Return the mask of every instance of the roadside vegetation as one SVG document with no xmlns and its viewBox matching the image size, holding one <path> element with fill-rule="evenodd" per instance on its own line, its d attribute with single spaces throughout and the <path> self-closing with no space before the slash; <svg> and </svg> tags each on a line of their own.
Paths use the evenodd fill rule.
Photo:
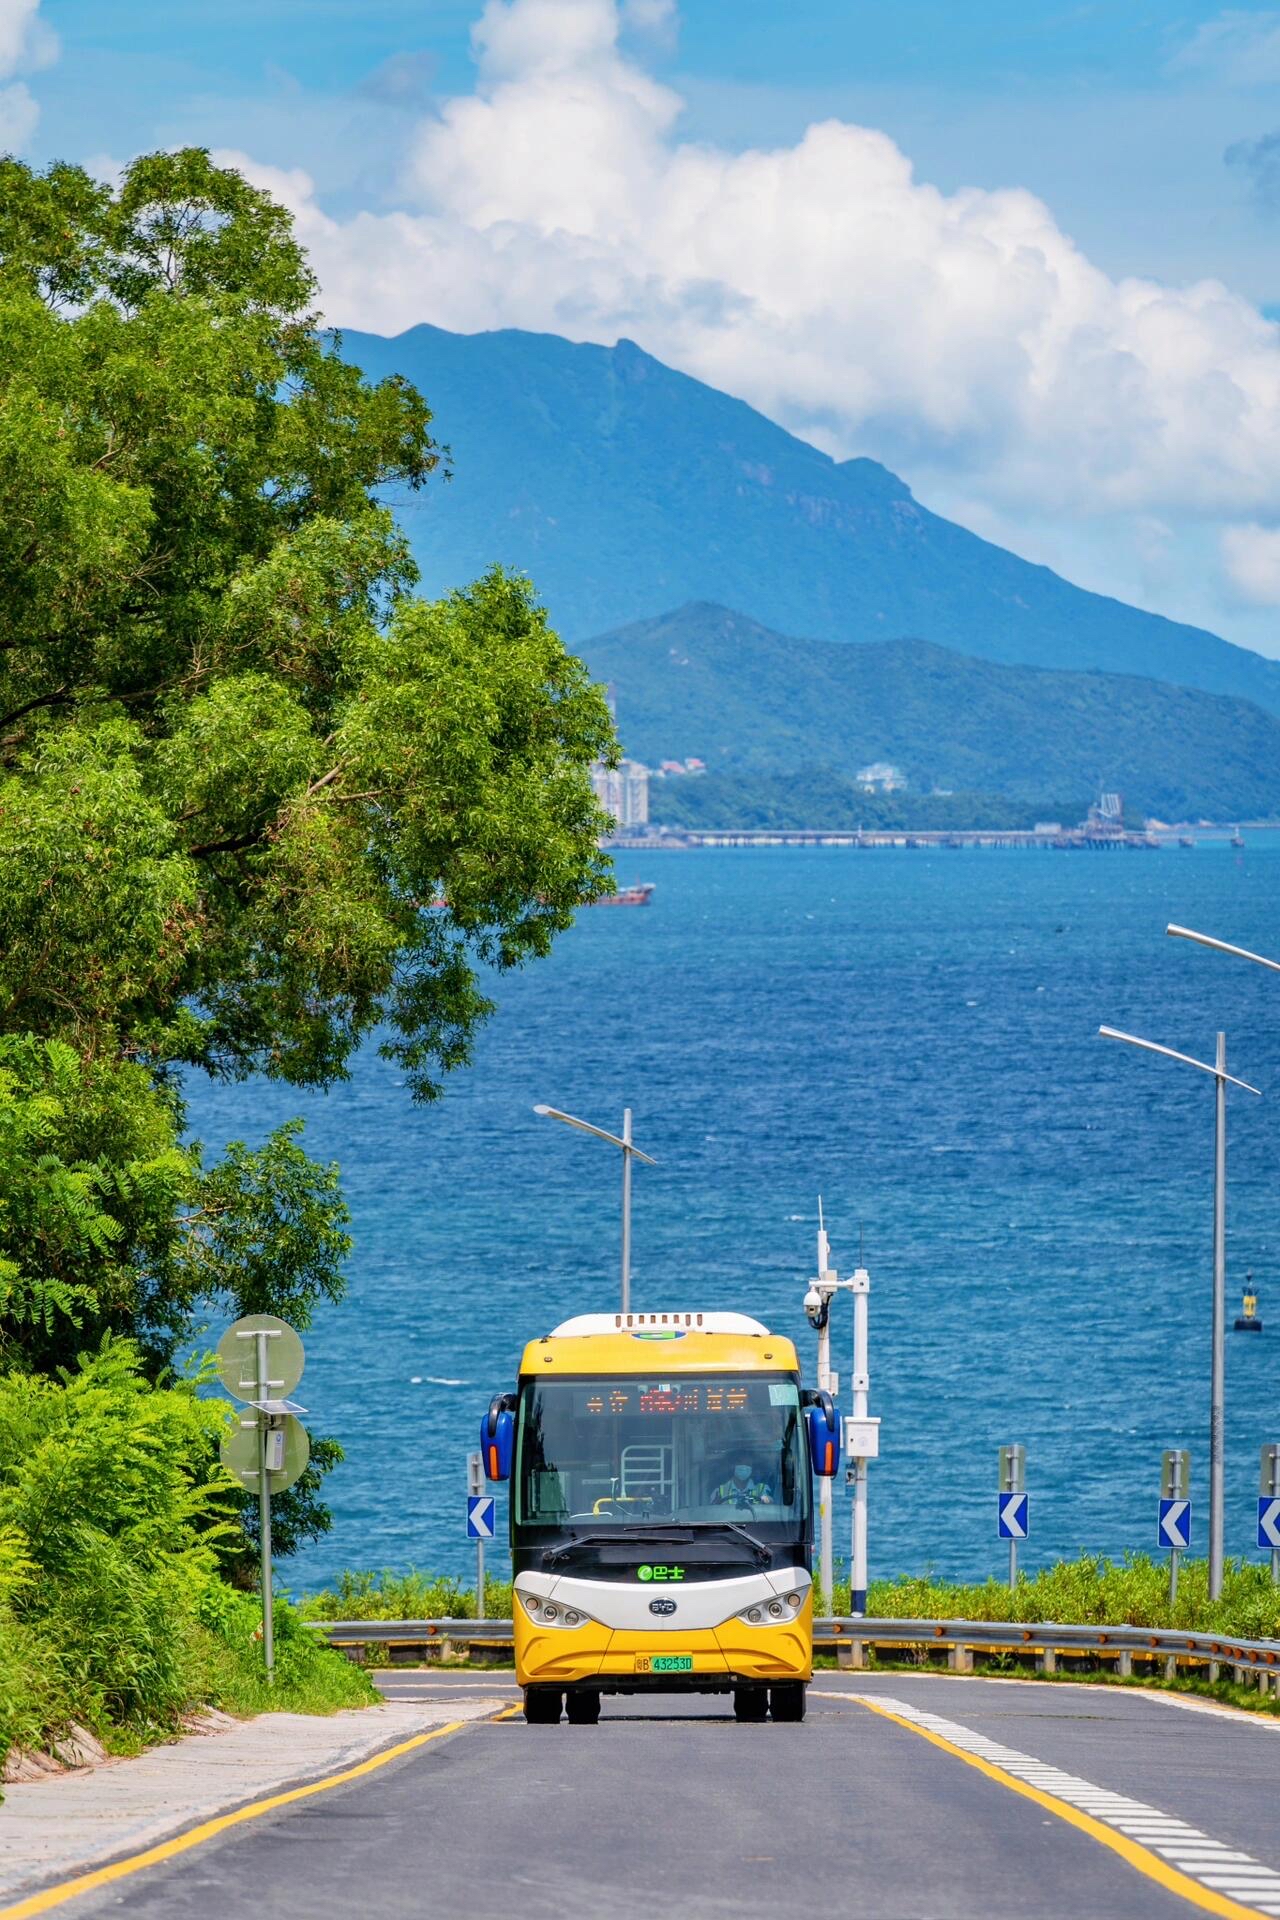
<svg viewBox="0 0 1280 1920">
<path fill-rule="evenodd" d="M 1124 1624 L 1226 1634 L 1249 1639 L 1280 1638 L 1280 1588 L 1273 1586 L 1268 1565 L 1242 1561 L 1227 1561 L 1220 1600 L 1208 1600 L 1208 1561 L 1184 1557 L 1180 1566 L 1177 1602 L 1170 1607 L 1168 1561 L 1136 1553 L 1118 1562 L 1088 1555 L 1019 1577 L 1016 1590 L 993 1578 L 981 1583 L 957 1583 L 920 1576 L 873 1582 L 868 1591 L 868 1613 L 879 1618 L 941 1618 L 1073 1624 Z M 849 1612 L 849 1586 L 836 1583 L 835 1612 Z"/>
<path fill-rule="evenodd" d="M 1269 1567 L 1249 1561 L 1227 1561 L 1221 1599 L 1209 1602 L 1207 1561 L 1184 1558 L 1180 1568 L 1177 1604 L 1168 1606 L 1168 1560 L 1133 1554 L 1118 1562 L 1088 1555 L 1019 1577 L 1016 1590 L 993 1578 L 980 1583 L 953 1582 L 922 1575 L 871 1582 L 868 1594 L 869 1618 L 937 1619 L 1172 1627 L 1252 1639 L 1280 1638 L 1280 1589 L 1272 1585 Z M 404 1573 L 344 1570 L 332 1585 L 302 1598 L 298 1609 L 306 1620 L 471 1619 L 475 1614 L 474 1582 L 412 1569 Z M 491 1619 L 511 1617 L 512 1583 L 490 1576 L 486 1579 L 486 1614 Z M 849 1585 L 836 1582 L 834 1614 L 849 1614 Z M 832 1610 L 819 1590 L 814 1597 L 819 1618 Z"/>
<path fill-rule="evenodd" d="M 956 1583 L 924 1577 L 873 1582 L 868 1592 L 869 1613 L 879 1619 L 951 1619 L 1180 1629 L 1243 1640 L 1280 1639 L 1280 1589 L 1272 1584 L 1269 1565 L 1231 1560 L 1225 1564 L 1222 1596 L 1214 1603 L 1208 1599 L 1208 1561 L 1184 1558 L 1180 1566 L 1177 1602 L 1168 1603 L 1168 1558 L 1134 1554 L 1118 1562 L 1087 1555 L 1019 1578 L 1015 1591 L 994 1578 L 981 1583 Z M 974 1673 L 1027 1679 L 1046 1684 L 1083 1680 L 1102 1685 L 1169 1689 L 1270 1716 L 1280 1715 L 1280 1699 L 1253 1686 L 1179 1673 L 1171 1678 L 1156 1672 L 1120 1677 L 1104 1665 L 1090 1671 L 1075 1662 L 1055 1675 L 1034 1674 L 1015 1657 L 975 1653 Z M 848 1612 L 849 1590 L 836 1584 L 836 1613 Z M 913 1666 L 918 1664 L 905 1652 L 901 1659 L 875 1659 L 877 1666 Z"/>
<path fill-rule="evenodd" d="M 266 1704 L 260 1648 L 261 1612 L 258 1600 L 219 1577 L 220 1551 L 237 1537 L 231 1501 L 213 1450 L 225 1418 L 223 1402 L 200 1396 L 191 1382 L 149 1385 L 133 1342 L 110 1339 L 65 1381 L 16 1370 L 0 1378 L 0 1750 L 37 1748 L 80 1725 L 118 1751 L 178 1730 L 184 1716 L 202 1705 L 249 1713 Z M 277 1614 L 277 1682 L 270 1705 L 312 1711 L 362 1704 L 373 1697 L 366 1679 L 302 1628 L 292 1608 Z"/>
<path fill-rule="evenodd" d="M 475 1586 L 448 1575 L 431 1575 L 411 1568 L 407 1573 L 360 1571 L 343 1571 L 332 1586 L 302 1599 L 299 1610 L 304 1620 L 392 1620 L 471 1619 L 476 1617 Z M 512 1583 L 489 1575 L 485 1582 L 485 1611 L 488 1619 L 510 1619 L 512 1604 Z"/>
<path fill-rule="evenodd" d="M 587 765 L 615 750 L 605 699 L 554 634 L 527 581 L 495 571 L 439 602 L 420 599 L 410 549 L 383 500 L 442 472 L 425 399 L 404 379 L 367 383 L 314 313 L 316 286 L 285 209 L 199 149 L 142 156 L 110 187 L 76 167 L 0 161 L 0 1747 L 53 1741 L 73 1721 L 118 1741 L 161 1734 L 198 1704 L 266 1705 L 256 1679 L 255 1511 L 217 1461 L 222 1413 L 195 1389 L 215 1332 L 242 1312 L 272 1310 L 305 1329 L 318 1302 L 342 1298 L 350 1243 L 338 1169 L 310 1159 L 296 1121 L 259 1140 L 209 1148 L 189 1136 L 182 1091 L 187 1075 L 332 1087 L 375 1032 L 416 1099 L 434 1098 L 490 1011 L 480 973 L 537 958 L 609 879 Z M 330 1706 L 368 1697 L 366 1682 L 281 1612 L 279 1705 Z M 323 1477 L 342 1457 L 337 1439 L 315 1434 L 309 1469 L 275 1507 L 277 1555 L 327 1530 Z"/>
</svg>

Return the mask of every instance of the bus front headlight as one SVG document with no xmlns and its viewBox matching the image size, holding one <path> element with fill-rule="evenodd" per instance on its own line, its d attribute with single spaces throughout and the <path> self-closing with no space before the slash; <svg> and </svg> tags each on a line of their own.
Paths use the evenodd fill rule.
<svg viewBox="0 0 1280 1920">
<path fill-rule="evenodd" d="M 798 1592 L 792 1592 L 781 1598 L 775 1597 L 741 1610 L 737 1617 L 749 1625 L 766 1625 L 793 1618 L 798 1614 L 803 1604 L 804 1596 Z"/>
<path fill-rule="evenodd" d="M 524 1606 L 531 1619 L 541 1626 L 573 1629 L 588 1624 L 593 1624 L 591 1617 L 579 1609 L 533 1595 L 527 1594 L 522 1596 Z"/>
</svg>

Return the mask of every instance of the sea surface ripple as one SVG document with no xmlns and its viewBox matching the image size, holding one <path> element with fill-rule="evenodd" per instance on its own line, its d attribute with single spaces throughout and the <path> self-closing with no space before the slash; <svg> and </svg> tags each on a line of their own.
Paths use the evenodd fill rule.
<svg viewBox="0 0 1280 1920">
<path fill-rule="evenodd" d="M 660 1164 L 635 1170 L 634 1305 L 648 1309 L 737 1307 L 796 1337 L 811 1379 L 815 1341 L 802 1315 L 821 1192 L 838 1267 L 870 1266 L 872 1411 L 882 1416 L 882 1451 L 870 1479 L 870 1571 L 982 1575 L 1006 1564 L 995 1534 L 996 1447 L 1025 1442 L 1033 1524 L 1024 1566 L 1075 1553 L 1153 1549 L 1161 1449 L 1191 1448 L 1196 1552 L 1205 1545 L 1214 1105 L 1211 1079 L 1096 1037 L 1103 1021 L 1211 1060 L 1217 1028 L 1228 1032 L 1229 1065 L 1267 1096 L 1229 1095 L 1228 1327 L 1250 1269 L 1261 1294 L 1264 1334 L 1227 1336 L 1227 1551 L 1252 1557 L 1258 1445 L 1280 1438 L 1280 1304 L 1276 1188 L 1280 1135 L 1280 977 L 1163 936 L 1170 918 L 1274 955 L 1280 948 L 1280 834 L 1254 833 L 1242 852 L 1216 843 L 1150 853 L 789 849 L 618 857 L 619 880 L 657 883 L 648 909 L 585 911 L 548 960 L 496 982 L 500 1009 L 440 1103 L 415 1108 L 396 1069 L 368 1047 L 345 1085 L 317 1097 L 272 1084 L 190 1086 L 192 1127 L 211 1151 L 303 1113 L 309 1152 L 341 1163 L 356 1234 L 347 1302 L 317 1315 L 300 1398 L 348 1454 L 328 1483 L 334 1531 L 288 1564 L 285 1580 L 310 1590 L 344 1567 L 473 1569 L 464 1523 L 465 1459 L 490 1394 L 513 1384 L 521 1345 L 571 1312 L 616 1307 L 619 1173 L 614 1151 L 532 1114 L 542 1100 L 616 1128 L 629 1102 L 637 1140 Z M 852 1317 L 845 1301 L 833 1313 L 833 1351 L 846 1374 Z M 847 1544 L 850 1507 L 840 1478 L 837 1545 Z"/>
</svg>

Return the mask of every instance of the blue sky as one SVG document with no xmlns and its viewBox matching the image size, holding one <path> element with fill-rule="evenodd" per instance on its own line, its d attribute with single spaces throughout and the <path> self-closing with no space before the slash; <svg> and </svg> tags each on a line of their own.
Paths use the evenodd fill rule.
<svg viewBox="0 0 1280 1920">
<path fill-rule="evenodd" d="M 925 189 L 938 189 L 947 229 L 963 224 L 969 263 L 996 222 L 1002 274 L 1020 273 L 1024 217 L 999 197 L 1005 188 L 1036 196 L 1051 216 L 1049 280 L 1080 277 L 1059 242 L 1117 287 L 1136 277 L 1176 291 L 1213 279 L 1256 308 L 1280 311 L 1280 6 L 1070 4 L 1065 0 L 683 0 L 623 0 L 615 45 L 594 42 L 567 58 L 554 48 L 573 36 L 571 13 L 613 14 L 613 0 L 515 0 L 516 16 L 537 16 L 534 52 L 514 29 L 478 76 L 472 36 L 482 0 L 184 0 L 176 9 L 114 0 L 43 0 L 38 16 L 59 42 L 3 71 L 33 97 L 25 156 L 117 163 L 146 148 L 195 140 L 295 177 L 336 318 L 393 331 L 417 317 L 447 325 L 530 324 L 602 339 L 627 330 L 660 355 L 744 396 L 837 453 L 870 452 L 897 466 L 929 503 L 1081 580 L 1280 653 L 1280 480 L 1262 454 L 1271 426 L 1259 413 L 1234 436 L 1254 449 L 1238 460 L 1201 416 L 1218 355 L 1248 414 L 1270 405 L 1270 363 L 1236 308 L 1205 320 L 1199 295 L 1137 348 L 1144 386 L 1125 445 L 1114 403 L 1133 329 L 1105 288 L 1071 304 L 1073 337 L 1111 336 L 1096 392 L 1102 453 L 1062 423 L 1081 414 L 1082 348 L 1052 419 L 1044 407 L 1045 359 L 1026 372 L 1024 399 L 1005 406 L 998 367 L 985 365 L 980 326 L 953 367 L 950 323 L 921 338 L 918 388 L 893 367 L 860 378 L 869 316 L 830 299 L 819 271 L 805 302 L 764 300 L 745 260 L 724 259 L 723 231 L 748 255 L 751 233 L 718 217 L 690 251 L 679 194 L 705 152 L 723 174 L 749 148 L 777 149 L 779 192 L 804 195 L 806 131 L 827 120 L 886 136 L 913 171 L 906 222 L 934 217 Z M 546 212 L 476 158 L 486 139 L 519 147 L 523 112 L 510 79 L 563 104 L 567 66 L 579 105 L 586 87 L 628 114 L 636 87 L 655 89 L 631 127 L 636 173 L 613 206 L 571 206 L 548 161 Z M 663 285 L 650 307 L 607 246 L 659 192 L 671 226 L 671 254 L 648 261 L 643 283 Z M 1050 301 L 999 347 L 1000 283 L 978 278 L 957 297 L 960 328 L 991 312 L 991 360 L 1019 356 L 1028 324 L 1043 338 L 1061 327 Z M 884 152 L 850 138 L 833 156 L 852 202 L 908 190 L 886 182 Z M 520 267 L 498 293 L 476 236 L 499 220 L 521 236 Z M 386 284 L 408 231 L 423 290 L 357 297 L 353 288 Z M 1164 468 L 1186 462 L 1176 486 L 1142 471 L 1140 438 L 1157 416 Z M 915 256 L 885 278 L 883 329 L 901 329 L 895 302 L 921 266 Z M 569 170 L 631 163 L 600 152 L 597 126 Z M 1212 336 L 1187 355 L 1169 341 L 1190 318 Z M 862 256 L 838 245 L 825 271 L 846 278 Z M 817 197 L 815 219 L 840 224 L 839 204 Z M 539 261 L 550 228 L 575 238 Z M 753 338 L 738 318 L 747 305 L 762 316 Z M 2 22 L 35 0 L 0 0 Z M 720 330 L 705 319 L 712 283 Z M 986 196 L 972 219 L 966 189 Z"/>
<path fill-rule="evenodd" d="M 1280 18 L 1274 7 L 989 0 L 688 0 L 673 44 L 655 49 L 654 69 L 677 83 L 689 103 L 687 131 L 738 146 L 794 139 L 810 120 L 832 114 L 885 128 L 938 185 L 1027 186 L 1050 202 L 1064 226 L 1109 270 L 1176 278 L 1219 273 L 1255 300 L 1280 302 L 1274 219 L 1260 208 L 1247 167 L 1225 161 L 1227 150 L 1280 130 L 1280 72 L 1251 85 L 1210 62 L 1185 62 L 1199 32 L 1225 17 Z M 469 32 L 479 9 L 471 0 L 185 0 L 179 8 L 105 0 L 45 0 L 43 14 L 62 40 L 62 59 L 41 81 L 38 156 L 124 153 L 186 137 L 245 147 L 276 166 L 303 164 L 325 182 L 337 206 L 369 183 L 370 157 L 326 138 L 335 117 L 355 127 L 387 119 L 373 144 L 393 143 L 396 118 L 432 97 L 465 90 L 472 79 Z"/>
</svg>

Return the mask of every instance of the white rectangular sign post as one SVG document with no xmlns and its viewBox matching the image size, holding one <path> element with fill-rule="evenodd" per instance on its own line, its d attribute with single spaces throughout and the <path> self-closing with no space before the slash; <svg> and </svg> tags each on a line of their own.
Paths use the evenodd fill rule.
<svg viewBox="0 0 1280 1920">
<path fill-rule="evenodd" d="M 468 1534 L 475 1539 L 477 1558 L 476 1589 L 476 1619 L 485 1620 L 485 1538 L 483 1509 L 485 1504 L 482 1454 L 477 1450 L 468 1454 L 468 1499 L 467 1508 Z M 492 1519 L 493 1500 L 487 1501 L 489 1522 L 487 1538 L 493 1535 Z"/>
</svg>

